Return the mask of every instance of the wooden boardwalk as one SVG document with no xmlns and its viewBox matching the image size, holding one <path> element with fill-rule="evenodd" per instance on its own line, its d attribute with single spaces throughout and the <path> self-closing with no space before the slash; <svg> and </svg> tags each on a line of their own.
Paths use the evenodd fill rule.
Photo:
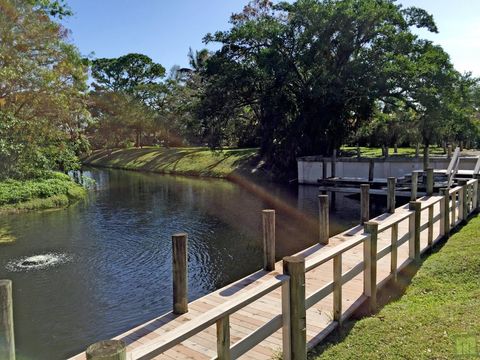
<svg viewBox="0 0 480 360">
<path fill-rule="evenodd" d="M 282 271 L 282 262 L 277 262 L 274 272 L 259 271 L 253 274 L 190 303 L 188 313 L 181 315 L 166 314 L 139 326 L 117 337 L 127 343 L 128 359 L 208 359 L 217 358 L 217 330 L 214 320 L 206 325 L 204 329 L 196 334 L 188 334 L 183 341 L 158 355 L 150 355 L 145 349 L 154 349 L 168 341 L 167 337 L 189 326 L 195 327 L 213 312 L 243 298 L 252 298 L 256 293 L 259 298 L 245 306 L 239 305 L 229 313 L 231 358 L 259 360 L 272 358 L 282 353 Z M 341 313 L 341 319 L 345 319 L 367 299 L 364 289 L 365 264 L 364 259 L 364 238 L 369 235 L 364 233 L 363 227 L 358 226 L 330 238 L 328 245 L 315 245 L 297 254 L 306 260 L 305 286 L 306 290 L 306 331 L 308 348 L 315 346 L 339 324 L 339 316 L 334 314 L 334 267 L 331 260 L 341 249 L 341 276 L 340 295 L 341 307 L 335 306 Z M 377 283 L 380 288 L 392 277 L 395 271 L 411 261 L 413 229 L 409 224 L 413 213 L 408 204 L 396 209 L 395 214 L 384 214 L 372 220 L 378 222 Z M 443 206 L 446 196 L 433 196 L 417 199 L 421 203 L 420 250 L 424 252 L 433 243 L 441 238 L 445 227 Z M 461 188 L 450 190 L 451 204 L 449 208 L 450 222 L 453 226 L 461 220 L 463 207 Z M 392 269 L 392 228 L 398 228 L 397 254 L 398 260 Z M 466 214 L 476 209 L 476 179 L 470 190 L 470 206 Z M 85 354 L 80 354 L 70 359 L 85 359 Z M 257 345 L 251 348 L 250 342 L 254 337 Z M 276 280 L 278 285 L 271 286 Z M 317 303 L 314 298 L 322 300 Z"/>
</svg>

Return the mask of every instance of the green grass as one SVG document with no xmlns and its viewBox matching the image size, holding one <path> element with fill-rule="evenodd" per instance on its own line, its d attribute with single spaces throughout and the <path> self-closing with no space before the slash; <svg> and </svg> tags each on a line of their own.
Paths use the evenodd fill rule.
<svg viewBox="0 0 480 360">
<path fill-rule="evenodd" d="M 213 177 L 227 177 L 235 171 L 247 165 L 249 161 L 253 159 L 257 153 L 257 149 L 229 149 L 218 151 L 213 151 L 207 148 L 202 147 L 190 148 L 168 148 L 147 147 L 139 149 L 135 148 L 111 150 L 100 150 L 96 151 L 90 156 L 82 161 L 86 164 L 97 166 L 134 170 L 150 171 L 160 173 L 200 176 Z"/>
<path fill-rule="evenodd" d="M 22 181 L 16 180 L 7 180 L 0 183 L 0 213 L 47 209 L 61 207 L 65 207 L 85 197 L 86 191 L 83 187 L 77 184 L 67 175 L 60 173 L 53 173 L 53 172 L 42 178 Z"/>
<path fill-rule="evenodd" d="M 318 347 L 310 355 L 310 359 L 448 359 L 459 358 L 457 351 L 462 345 L 465 349 L 476 344 L 480 346 L 480 217 L 475 217 L 463 228 L 458 233 L 454 234 L 442 248 L 427 258 L 402 297 L 396 301 L 386 305 L 376 316 L 345 324 L 343 328 L 329 337 L 328 342 Z"/>
<path fill-rule="evenodd" d="M 383 157 L 381 148 L 364 147 L 360 147 L 361 157 L 370 158 L 378 158 Z M 414 157 L 416 152 L 415 148 L 410 148 L 398 147 L 398 153 L 395 154 L 393 148 L 389 148 L 389 156 L 396 157 Z M 344 146 L 341 148 L 342 154 L 341 156 L 349 157 L 347 156 L 352 156 L 352 157 L 357 155 L 357 147 L 353 146 Z M 444 155 L 443 148 L 439 147 L 430 147 L 429 152 L 431 156 Z M 423 149 L 420 149 L 420 156 L 423 156 Z"/>
</svg>

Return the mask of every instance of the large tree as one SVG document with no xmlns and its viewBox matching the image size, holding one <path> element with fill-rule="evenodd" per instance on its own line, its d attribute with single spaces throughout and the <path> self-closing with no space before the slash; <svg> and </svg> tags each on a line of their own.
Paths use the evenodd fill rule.
<svg viewBox="0 0 480 360">
<path fill-rule="evenodd" d="M 418 27 L 437 32 L 432 16 L 419 8 L 405 8 L 390 0 L 299 0 L 293 3 L 281 3 L 274 5 L 268 0 L 254 0 L 242 12 L 231 17 L 232 29 L 206 36 L 206 42 L 219 42 L 222 48 L 209 59 L 205 75 L 208 80 L 199 111 L 213 145 L 220 144 L 239 117 L 248 110 L 255 118 L 261 137 L 261 151 L 269 163 L 279 170 L 294 169 L 296 156 L 312 154 L 331 154 L 332 150 L 340 147 L 348 136 L 371 117 L 378 101 L 394 103 L 400 100 L 417 109 L 433 109 L 434 102 L 428 92 L 446 82 L 445 78 L 452 70 L 448 56 L 439 48 L 413 34 L 411 28 Z"/>
</svg>

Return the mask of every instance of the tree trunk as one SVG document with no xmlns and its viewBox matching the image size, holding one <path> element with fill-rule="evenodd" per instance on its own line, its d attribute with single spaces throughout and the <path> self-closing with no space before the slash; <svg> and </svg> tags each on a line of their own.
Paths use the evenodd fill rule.
<svg viewBox="0 0 480 360">
<path fill-rule="evenodd" d="M 396 143 L 394 143 L 394 153 L 397 154 L 398 154 L 398 144 Z"/>
<path fill-rule="evenodd" d="M 415 156 L 417 159 L 420 155 L 419 156 L 420 149 L 420 145 L 418 142 L 416 145 L 415 152 Z"/>
<path fill-rule="evenodd" d="M 424 169 L 424 170 L 428 169 L 429 165 L 429 145 L 427 142 L 424 147 L 423 165 Z"/>
</svg>

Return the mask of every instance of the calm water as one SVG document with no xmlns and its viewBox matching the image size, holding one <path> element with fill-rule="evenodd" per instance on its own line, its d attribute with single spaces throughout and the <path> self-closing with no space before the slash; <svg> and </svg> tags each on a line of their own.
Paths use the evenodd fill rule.
<svg viewBox="0 0 480 360">
<path fill-rule="evenodd" d="M 63 359 L 85 349 L 86 345 L 105 338 L 109 338 L 171 309 L 171 235 L 180 231 L 189 233 L 189 298 L 194 299 L 261 268 L 262 258 L 261 209 L 274 207 L 277 211 L 277 258 L 291 254 L 314 243 L 316 238 L 317 190 L 313 185 L 288 188 L 270 184 L 263 186 L 254 185 L 245 180 L 234 183 L 223 180 L 210 180 L 110 170 L 92 170 L 87 173 L 97 181 L 97 190 L 91 192 L 89 199 L 68 209 L 8 216 L 0 219 L 0 224 L 8 227 L 17 240 L 13 245 L 0 245 L 0 278 L 13 279 L 16 341 L 19 359 L 51 360 Z M 359 199 L 336 195 L 336 210 L 331 213 L 331 233 L 336 232 L 354 225 L 359 217 Z M 41 268 L 29 270 L 18 265 L 27 257 L 44 254 L 59 262 Z M 370 211 L 381 213 L 383 204 L 379 204 Z"/>
</svg>

